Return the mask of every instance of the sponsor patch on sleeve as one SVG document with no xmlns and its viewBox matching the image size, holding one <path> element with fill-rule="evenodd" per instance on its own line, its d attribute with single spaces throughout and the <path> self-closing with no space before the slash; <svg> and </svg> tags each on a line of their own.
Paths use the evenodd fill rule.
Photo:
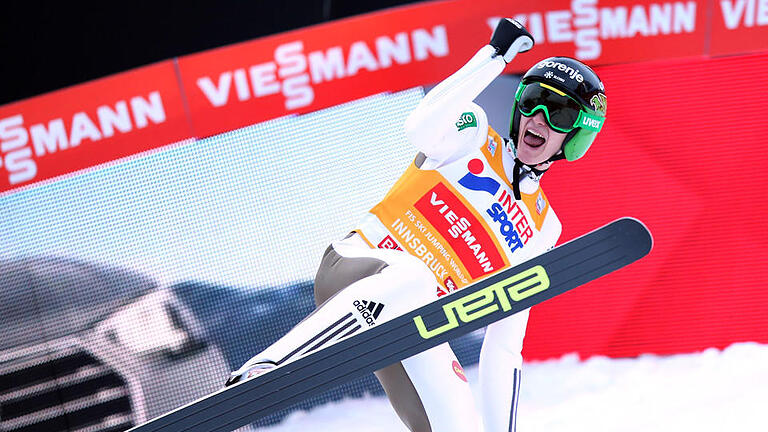
<svg viewBox="0 0 768 432">
<path fill-rule="evenodd" d="M 472 112 L 465 112 L 460 115 L 458 120 L 455 124 L 458 130 L 461 131 L 467 128 L 473 127 L 477 127 L 477 120 L 475 114 Z"/>
</svg>

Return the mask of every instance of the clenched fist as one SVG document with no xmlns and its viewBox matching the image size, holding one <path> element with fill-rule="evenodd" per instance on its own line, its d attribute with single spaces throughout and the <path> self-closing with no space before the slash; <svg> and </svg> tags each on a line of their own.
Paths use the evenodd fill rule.
<svg viewBox="0 0 768 432">
<path fill-rule="evenodd" d="M 516 21 L 509 18 L 503 18 L 498 23 L 493 33 L 490 43 L 496 50 L 496 54 L 503 56 L 504 61 L 508 63 L 514 58 L 517 53 L 525 52 L 533 48 L 534 44 L 533 38 L 526 28 Z"/>
</svg>

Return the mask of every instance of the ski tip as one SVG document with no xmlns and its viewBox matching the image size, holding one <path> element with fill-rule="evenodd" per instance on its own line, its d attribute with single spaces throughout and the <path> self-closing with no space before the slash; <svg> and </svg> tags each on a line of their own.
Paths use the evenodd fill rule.
<svg viewBox="0 0 768 432">
<path fill-rule="evenodd" d="M 625 237 L 627 241 L 631 242 L 635 247 L 638 253 L 638 259 L 650 253 L 653 247 L 653 238 L 651 232 L 643 222 L 636 218 L 628 216 L 626 216 L 612 222 L 611 224 L 616 224 L 620 231 Z"/>
</svg>

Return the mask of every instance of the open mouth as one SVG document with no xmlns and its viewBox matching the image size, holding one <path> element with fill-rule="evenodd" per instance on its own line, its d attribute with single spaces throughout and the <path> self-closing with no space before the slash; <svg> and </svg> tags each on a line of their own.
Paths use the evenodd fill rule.
<svg viewBox="0 0 768 432">
<path fill-rule="evenodd" d="M 535 131 L 527 129 L 525 133 L 523 138 L 523 142 L 529 146 L 534 147 L 539 147 L 545 143 L 546 139 L 542 135 Z"/>
</svg>

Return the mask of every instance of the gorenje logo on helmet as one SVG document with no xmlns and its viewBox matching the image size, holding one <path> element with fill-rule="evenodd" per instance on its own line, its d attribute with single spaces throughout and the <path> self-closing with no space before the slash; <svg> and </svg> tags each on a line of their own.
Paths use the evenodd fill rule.
<svg viewBox="0 0 768 432">
<path fill-rule="evenodd" d="M 564 72 L 570 79 L 574 79 L 581 84 L 584 80 L 584 79 L 579 70 L 567 65 L 566 64 L 550 60 L 546 60 L 539 63 L 538 62 L 537 69 L 552 68 Z"/>
<path fill-rule="evenodd" d="M 480 176 L 485 167 L 481 159 L 473 158 L 467 164 L 468 172 L 457 182 L 462 186 L 471 190 L 485 192 L 495 197 L 498 193 L 497 202 L 493 203 L 486 211 L 493 221 L 498 223 L 498 229 L 512 253 L 523 247 L 533 236 L 533 232 L 523 211 L 518 204 L 506 190 L 500 187 L 500 183 L 491 177 Z"/>
</svg>

